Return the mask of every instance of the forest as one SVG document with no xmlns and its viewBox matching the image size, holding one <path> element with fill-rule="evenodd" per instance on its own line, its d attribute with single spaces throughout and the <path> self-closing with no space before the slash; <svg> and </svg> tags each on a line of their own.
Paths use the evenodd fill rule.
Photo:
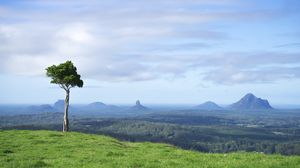
<svg viewBox="0 0 300 168">
<path fill-rule="evenodd" d="M 135 116 L 128 115 L 127 117 L 116 117 L 112 114 L 105 117 L 100 115 L 96 116 L 82 115 L 72 115 L 70 119 L 70 130 L 79 132 L 97 134 L 108 135 L 118 139 L 133 142 L 142 141 L 159 142 L 171 144 L 181 148 L 212 153 L 225 153 L 238 151 L 257 152 L 261 152 L 267 154 L 300 155 L 300 115 L 297 110 L 249 111 L 245 112 L 239 111 L 216 111 L 194 110 L 172 110 L 170 111 L 161 111 L 141 113 Z M 63 113 L 53 112 L 43 113 L 21 115 L 5 116 L 1 116 L 0 121 L 0 129 L 4 130 L 9 129 L 44 130 L 62 130 L 62 119 Z"/>
</svg>

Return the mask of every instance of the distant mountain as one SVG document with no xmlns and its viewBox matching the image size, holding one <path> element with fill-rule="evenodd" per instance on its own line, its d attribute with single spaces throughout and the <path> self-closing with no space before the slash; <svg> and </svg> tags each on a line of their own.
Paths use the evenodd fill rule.
<svg viewBox="0 0 300 168">
<path fill-rule="evenodd" d="M 272 108 L 269 103 L 268 100 L 263 99 L 259 98 L 258 98 L 254 95 L 251 93 L 249 93 L 247 94 L 237 102 L 230 105 L 230 108 L 234 109 L 243 110 L 249 110 L 266 109 L 272 109 Z"/>
<path fill-rule="evenodd" d="M 48 104 L 45 104 L 41 105 L 34 105 L 30 106 L 25 109 L 26 112 L 32 112 L 30 113 L 35 112 L 56 112 L 57 110 L 50 105 Z"/>
<path fill-rule="evenodd" d="M 215 103 L 211 101 L 206 101 L 208 102 L 205 102 L 195 107 L 196 109 L 211 110 L 220 110 L 223 108 L 221 107 Z"/>
<path fill-rule="evenodd" d="M 111 112 L 115 111 L 120 110 L 118 106 L 110 105 L 105 104 L 101 102 L 95 102 L 91 103 L 87 105 L 80 108 L 78 109 L 81 111 L 89 112 L 97 114 L 99 112 Z"/>
<path fill-rule="evenodd" d="M 130 108 L 133 110 L 140 110 L 138 111 L 142 110 L 146 110 L 150 109 L 142 105 L 141 104 L 139 100 L 137 100 L 135 105 L 132 107 Z"/>
<path fill-rule="evenodd" d="M 64 107 L 65 103 L 64 105 L 65 101 L 61 99 L 59 100 L 58 100 L 54 103 L 53 107 L 59 111 L 64 111 Z"/>
<path fill-rule="evenodd" d="M 107 105 L 101 102 L 94 102 L 89 104 L 85 107 L 87 108 L 92 109 L 100 109 L 108 107 L 107 106 Z"/>
</svg>

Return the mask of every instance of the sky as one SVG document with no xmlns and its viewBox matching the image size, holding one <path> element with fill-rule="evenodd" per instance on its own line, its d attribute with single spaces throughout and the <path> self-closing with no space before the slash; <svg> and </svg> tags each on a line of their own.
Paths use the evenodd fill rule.
<svg viewBox="0 0 300 168">
<path fill-rule="evenodd" d="M 268 99 L 271 104 L 300 104 L 300 1 L 295 0 L 146 0 L 15 0 L 0 0 L 0 104 L 25 104 L 52 103 L 59 99 L 63 99 L 65 94 L 63 90 L 54 84 L 50 84 L 50 79 L 45 76 L 45 68 L 54 64 L 59 64 L 71 59 L 85 83 L 83 88 L 72 88 L 70 102 L 75 103 L 88 103 L 98 101 L 110 104 L 132 104 L 138 99 L 145 104 L 199 104 L 209 100 L 221 104 L 229 104 L 234 102 L 250 91 L 258 97 Z"/>
</svg>

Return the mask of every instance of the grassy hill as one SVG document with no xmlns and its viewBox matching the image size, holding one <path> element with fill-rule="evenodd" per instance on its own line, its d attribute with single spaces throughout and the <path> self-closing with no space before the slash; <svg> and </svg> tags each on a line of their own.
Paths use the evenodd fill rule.
<svg viewBox="0 0 300 168">
<path fill-rule="evenodd" d="M 179 149 L 170 145 L 153 143 L 138 143 L 122 142 L 106 136 L 94 135 L 73 132 L 65 133 L 50 131 L 22 131 L 13 130 L 9 131 L 0 131 L 0 167 L 14 167 L 18 168 L 23 167 L 97 167 L 130 167 L 134 168 L 143 167 L 149 167 L 153 168 L 160 167 L 165 168 L 170 167 L 200 167 L 211 168 L 215 167 L 242 168 L 258 168 L 265 167 L 280 168 L 284 167 L 295 168 L 300 168 L 300 156 L 265 155 L 258 153 L 241 153 L 219 154 L 209 154 Z"/>
</svg>

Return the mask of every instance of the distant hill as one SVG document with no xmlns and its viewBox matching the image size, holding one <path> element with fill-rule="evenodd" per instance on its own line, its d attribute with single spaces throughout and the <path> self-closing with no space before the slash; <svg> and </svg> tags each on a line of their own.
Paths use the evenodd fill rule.
<svg viewBox="0 0 300 168">
<path fill-rule="evenodd" d="M 91 103 L 84 107 L 85 108 L 92 110 L 99 110 L 105 108 L 107 108 L 107 105 L 101 102 L 95 102 Z"/>
<path fill-rule="evenodd" d="M 142 142 L 136 143 L 120 141 L 110 137 L 99 135 L 86 134 L 74 132 L 65 133 L 52 131 L 26 131 L 13 130 L 9 131 L 0 131 L 0 167 L 63 167 L 67 168 L 94 167 L 118 167 L 122 168 L 129 167 L 157 167 L 162 168 L 167 167 L 172 168 L 199 167 L 212 167 L 216 168 L 231 167 L 239 168 L 246 167 L 256 167 L 262 168 L 267 167 L 286 168 L 284 167 L 293 168 L 299 167 L 299 156 L 266 155 L 259 153 L 245 153 L 247 152 L 237 153 L 220 154 L 202 153 L 180 149 L 170 145 L 158 143 Z"/>
<path fill-rule="evenodd" d="M 211 110 L 219 110 L 224 109 L 215 103 L 211 101 L 206 101 L 208 102 L 205 102 L 197 106 L 195 106 L 196 109 Z"/>
<path fill-rule="evenodd" d="M 53 108 L 58 112 L 64 112 L 65 108 L 64 110 L 65 106 L 64 108 L 65 104 L 65 101 L 61 99 L 59 100 L 58 100 L 53 104 Z M 71 104 L 70 106 L 69 104 L 69 111 L 73 112 L 77 110 L 77 108 Z"/>
<path fill-rule="evenodd" d="M 53 107 L 56 109 L 61 112 L 64 111 L 64 105 L 65 101 L 61 99 L 59 100 L 58 100 L 54 103 Z"/>
<path fill-rule="evenodd" d="M 251 93 L 249 93 L 247 94 L 237 102 L 229 106 L 231 109 L 244 110 L 258 110 L 269 109 L 273 109 L 270 105 L 268 101 L 269 100 L 262 99 L 257 97 Z"/>
<path fill-rule="evenodd" d="M 108 105 L 102 102 L 94 102 L 87 105 L 82 106 L 78 106 L 74 107 L 73 114 L 88 115 L 94 115 L 92 116 L 102 115 L 106 113 L 109 114 L 115 113 L 120 111 L 122 109 L 117 106 L 112 105 Z"/>
<path fill-rule="evenodd" d="M 38 112 L 56 112 L 57 110 L 50 105 L 48 104 L 44 104 L 40 105 L 34 105 L 30 106 L 25 109 L 25 112 L 29 112 L 33 113 Z"/>
<path fill-rule="evenodd" d="M 146 107 L 141 104 L 139 100 L 137 100 L 135 105 L 131 107 L 131 110 L 135 110 L 140 111 L 148 110 L 150 109 Z"/>
</svg>

